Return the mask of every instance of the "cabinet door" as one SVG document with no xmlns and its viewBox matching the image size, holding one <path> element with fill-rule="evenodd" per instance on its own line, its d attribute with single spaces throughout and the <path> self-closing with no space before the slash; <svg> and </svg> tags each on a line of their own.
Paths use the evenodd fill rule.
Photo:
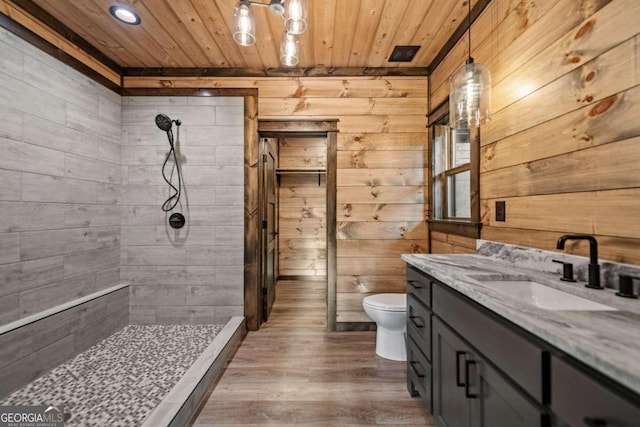
<svg viewBox="0 0 640 427">
<path fill-rule="evenodd" d="M 622 390 L 615 391 L 603 381 L 596 378 L 595 373 L 590 373 L 577 367 L 569 361 L 553 356 L 552 361 L 552 374 L 551 378 L 552 388 L 552 401 L 551 408 L 559 420 L 556 424 L 561 425 L 565 424 L 575 427 L 587 426 L 618 427 L 637 427 L 640 423 L 640 399 L 631 393 L 621 393 Z"/>
<path fill-rule="evenodd" d="M 439 427 L 467 427 L 471 425 L 471 405 L 465 395 L 464 368 L 466 359 L 473 360 L 474 356 L 467 344 L 447 328 L 439 318 L 433 317 L 433 362 L 432 366 L 433 378 L 433 415 Z"/>
<path fill-rule="evenodd" d="M 465 341 L 456 334 L 438 318 L 433 318 L 433 402 L 434 406 L 433 413 L 439 426 L 453 427 L 462 426 L 485 427 L 507 426 L 530 427 L 539 427 L 548 425 L 548 419 L 541 410 L 513 385 L 504 379 L 502 375 Z"/>
<path fill-rule="evenodd" d="M 504 379 L 501 374 L 481 357 L 474 360 L 466 360 L 464 369 L 466 381 L 469 385 L 466 391 L 466 395 L 470 400 L 472 408 L 472 426 L 477 427 L 509 426 L 528 427 L 549 426 L 549 418 L 532 403 L 518 390 Z"/>
</svg>

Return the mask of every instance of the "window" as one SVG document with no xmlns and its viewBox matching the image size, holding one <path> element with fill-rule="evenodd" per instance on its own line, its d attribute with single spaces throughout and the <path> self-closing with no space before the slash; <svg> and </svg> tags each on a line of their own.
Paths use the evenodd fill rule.
<svg viewBox="0 0 640 427">
<path fill-rule="evenodd" d="M 478 238 L 479 234 L 478 173 L 478 162 L 479 140 L 476 129 L 451 129 L 448 124 L 448 103 L 437 108 L 430 117 L 430 160 L 431 170 L 430 193 L 431 208 L 430 219 L 430 229 L 432 230 Z"/>
<path fill-rule="evenodd" d="M 433 130 L 432 148 L 433 192 L 433 209 L 434 219 L 457 219 L 470 220 L 471 215 L 470 184 L 470 148 L 469 131 L 464 129 L 452 129 L 443 124 L 435 124 Z"/>
</svg>

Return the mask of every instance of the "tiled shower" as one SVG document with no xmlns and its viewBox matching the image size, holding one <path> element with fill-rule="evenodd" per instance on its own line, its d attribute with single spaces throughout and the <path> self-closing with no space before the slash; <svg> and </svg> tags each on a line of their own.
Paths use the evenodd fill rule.
<svg viewBox="0 0 640 427">
<path fill-rule="evenodd" d="M 243 217 L 244 213 L 243 150 L 243 98 L 135 97 L 123 97 L 122 102 L 122 178 L 121 279 L 131 285 L 131 323 L 154 324 L 213 323 L 225 322 L 230 316 L 243 314 Z M 154 117 L 161 112 L 183 123 L 173 130 L 183 175 L 183 191 L 180 203 L 175 210 L 184 213 L 186 220 L 185 228 L 173 229 L 168 226 L 167 215 L 159 208 L 169 196 L 169 188 L 162 178 L 160 170 L 169 149 L 167 138 L 154 124 Z"/>
<path fill-rule="evenodd" d="M 172 325 L 221 324 L 243 313 L 243 218 L 244 202 L 243 157 L 244 131 L 243 97 L 122 97 L 8 32 L 0 28 L 0 210 L 4 219 L 0 225 L 0 399 L 129 324 Z M 183 198 L 177 209 L 186 216 L 186 226 L 176 231 L 167 225 L 167 215 L 160 209 L 168 188 L 161 175 L 161 167 L 169 147 L 166 135 L 154 125 L 154 116 L 160 112 L 182 121 L 177 141 L 184 178 Z"/>
</svg>

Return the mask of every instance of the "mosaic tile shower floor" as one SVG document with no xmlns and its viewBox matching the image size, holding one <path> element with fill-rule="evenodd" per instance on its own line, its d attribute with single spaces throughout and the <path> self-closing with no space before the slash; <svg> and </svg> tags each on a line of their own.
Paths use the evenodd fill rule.
<svg viewBox="0 0 640 427">
<path fill-rule="evenodd" d="M 0 401 L 0 405 L 63 404 L 71 416 L 65 426 L 138 426 L 148 416 L 212 341 L 225 325 L 129 325 L 65 363 Z"/>
</svg>

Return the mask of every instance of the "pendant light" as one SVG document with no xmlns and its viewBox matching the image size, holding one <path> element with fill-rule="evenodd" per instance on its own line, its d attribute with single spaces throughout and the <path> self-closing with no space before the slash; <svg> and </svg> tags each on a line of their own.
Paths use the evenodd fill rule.
<svg viewBox="0 0 640 427">
<path fill-rule="evenodd" d="M 239 44 L 243 46 L 252 46 L 256 42 L 255 31 L 255 20 L 249 0 L 240 0 L 237 5 L 234 11 L 234 28 L 233 39 Z"/>
<path fill-rule="evenodd" d="M 491 85 L 491 76 L 487 67 L 482 64 L 475 63 L 471 55 L 471 1 L 467 0 L 469 8 L 468 19 L 469 47 L 469 54 L 465 64 L 458 69 L 452 76 L 450 82 L 449 115 L 451 128 L 461 128 L 478 127 L 482 124 L 490 121 Z"/>
<path fill-rule="evenodd" d="M 285 30 L 290 34 L 294 34 L 296 35 L 304 33 L 307 27 L 307 15 L 306 17 L 307 9 L 306 0 L 287 0 L 285 7 Z"/>
<path fill-rule="evenodd" d="M 289 33 L 285 31 L 282 38 L 281 42 L 280 51 L 280 59 L 282 64 L 286 66 L 293 66 L 297 65 L 299 61 L 299 57 L 298 42 L 294 36 L 294 35 Z"/>
<path fill-rule="evenodd" d="M 295 36 L 304 33 L 307 28 L 307 0 L 272 0 L 268 3 L 264 3 L 251 0 L 238 0 L 234 13 L 234 29 L 233 38 L 239 44 L 243 46 L 250 46 L 254 45 L 256 41 L 255 28 L 255 20 L 252 9 L 253 5 L 257 6 L 268 7 L 272 14 L 281 16 L 284 23 L 284 30 L 280 45 L 280 58 L 283 65 L 288 66 L 294 66 L 298 64 L 299 60 L 299 43 Z"/>
</svg>

